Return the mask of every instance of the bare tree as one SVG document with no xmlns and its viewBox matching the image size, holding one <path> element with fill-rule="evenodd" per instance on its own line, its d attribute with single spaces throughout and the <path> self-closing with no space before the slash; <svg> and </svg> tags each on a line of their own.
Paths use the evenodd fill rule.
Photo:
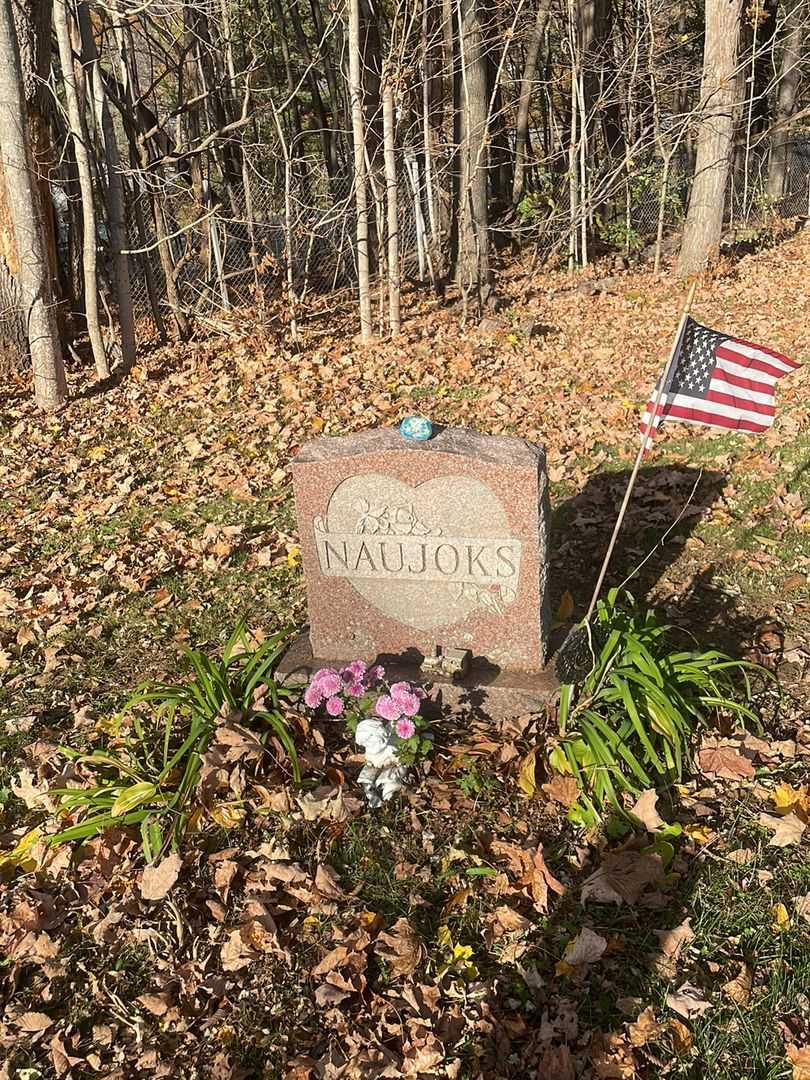
<svg viewBox="0 0 810 1080">
<path fill-rule="evenodd" d="M 526 47 L 526 54 L 520 86 L 518 109 L 515 127 L 514 171 L 512 196 L 513 202 L 518 203 L 523 196 L 525 170 L 527 162 L 529 141 L 529 120 L 533 88 L 542 44 L 549 17 L 551 0 L 537 0 L 537 10 L 534 23 Z"/>
<path fill-rule="evenodd" d="M 83 245 L 82 262 L 84 278 L 84 299 L 87 328 L 98 377 L 103 380 L 110 375 L 99 320 L 97 266 L 97 240 L 96 219 L 86 120 L 79 94 L 74 63 L 67 0 L 54 0 L 54 23 L 58 45 L 68 116 L 80 181 L 83 227 Z"/>
<path fill-rule="evenodd" d="M 35 399 L 38 406 L 45 410 L 55 410 L 68 396 L 53 296 L 41 204 L 36 187 L 36 172 L 26 123 L 27 115 L 19 50 L 10 0 L 0 0 L 0 54 L 4 61 L 0 67 L 0 148 L 7 203 L 12 221 L 20 290 L 20 301 L 26 328 L 32 364 Z"/>
<path fill-rule="evenodd" d="M 384 138 L 384 155 L 386 186 L 387 232 L 388 250 L 387 254 L 389 293 L 389 322 L 391 335 L 397 335 L 400 331 L 400 304 L 399 225 L 396 159 L 395 152 L 395 119 L 393 73 L 389 64 L 383 74 L 382 91 L 382 99 Z"/>
<path fill-rule="evenodd" d="M 806 0 L 793 0 L 787 16 L 779 77 L 775 115 L 776 126 L 772 136 L 768 169 L 767 194 L 773 200 L 779 200 L 784 192 L 788 156 L 791 138 L 790 120 L 795 110 L 797 94 L 801 76 L 801 62 L 803 38 L 805 29 L 803 16 L 806 12 Z"/>
<path fill-rule="evenodd" d="M 118 308 L 122 361 L 125 371 L 134 364 L 136 346 L 135 325 L 130 278 L 126 218 L 126 207 L 118 142 L 101 70 L 100 60 L 93 33 L 87 0 L 80 0 L 77 11 L 82 45 L 82 55 L 86 68 L 96 112 L 97 124 L 101 134 L 105 163 L 107 212 Z"/>
<path fill-rule="evenodd" d="M 694 176 L 678 267 L 678 275 L 685 276 L 699 272 L 705 268 L 709 259 L 719 246 L 724 218 L 725 200 L 735 122 L 735 72 L 742 0 L 706 0 L 705 13 L 706 26 L 701 93 L 701 107 Z"/>
<path fill-rule="evenodd" d="M 368 340 L 372 335 L 372 322 L 369 271 L 369 213 L 368 204 L 365 129 L 361 72 L 362 59 L 360 33 L 360 0 L 349 0 L 349 87 L 351 106 L 356 216 L 357 265 L 361 331 L 361 339 Z"/>
<path fill-rule="evenodd" d="M 457 247 L 456 262 L 456 280 L 463 296 L 465 312 L 468 298 L 474 296 L 479 309 L 488 298 L 491 288 L 489 256 L 486 142 L 489 122 L 489 100 L 483 14 L 480 0 L 457 0 L 459 63 L 459 107 L 457 114 L 459 155 L 460 159 L 456 212 Z"/>
</svg>

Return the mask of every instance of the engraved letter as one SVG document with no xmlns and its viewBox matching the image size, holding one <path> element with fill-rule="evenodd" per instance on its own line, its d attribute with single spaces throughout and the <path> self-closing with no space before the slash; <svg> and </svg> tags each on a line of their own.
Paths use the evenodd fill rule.
<svg viewBox="0 0 810 1080">
<path fill-rule="evenodd" d="M 467 559 L 469 576 L 474 576 L 477 572 L 474 566 L 477 567 L 481 574 L 486 577 L 490 576 L 489 571 L 485 565 L 480 561 L 486 547 L 483 544 L 475 555 L 471 545 L 467 545 Z"/>
<path fill-rule="evenodd" d="M 399 554 L 399 565 L 395 567 L 391 567 L 387 564 L 386 555 L 386 548 L 387 546 L 385 541 L 379 542 L 380 556 L 383 569 L 392 574 L 401 573 L 404 565 L 404 559 L 403 544 L 398 542 L 397 546 Z"/>
<path fill-rule="evenodd" d="M 365 541 L 362 541 L 360 545 L 354 565 L 355 572 L 357 572 L 360 568 L 361 559 L 365 559 L 368 563 L 368 567 L 372 572 L 376 572 L 376 567 L 367 548 Z"/>
<path fill-rule="evenodd" d="M 514 576 L 516 571 L 515 566 L 510 557 L 513 556 L 513 550 L 507 545 L 502 545 L 497 548 L 496 554 L 501 563 L 505 564 L 508 569 L 504 572 L 499 566 L 497 571 L 498 577 L 510 577 Z"/>
<path fill-rule="evenodd" d="M 326 569 L 332 569 L 331 555 L 341 564 L 344 569 L 348 569 L 348 562 L 347 545 L 346 541 L 342 541 L 342 556 L 332 545 L 326 538 L 323 542 L 324 558 Z"/>
<path fill-rule="evenodd" d="M 444 575 L 452 575 L 458 570 L 459 560 L 459 551 L 449 544 L 440 544 L 436 549 L 434 555 L 434 560 L 437 570 Z M 445 550 L 450 552 L 452 565 L 448 568 L 442 565 L 441 554 Z"/>
<path fill-rule="evenodd" d="M 426 545 L 423 543 L 419 545 L 421 552 L 421 565 L 418 569 L 409 563 L 408 572 L 414 574 L 423 574 L 426 569 Z"/>
</svg>

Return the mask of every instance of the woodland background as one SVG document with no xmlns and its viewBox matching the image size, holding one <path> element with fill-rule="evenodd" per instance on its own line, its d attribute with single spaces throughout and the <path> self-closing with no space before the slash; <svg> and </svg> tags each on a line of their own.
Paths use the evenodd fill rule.
<svg viewBox="0 0 810 1080">
<path fill-rule="evenodd" d="M 19 376 L 31 341 L 37 400 L 50 408 L 65 398 L 64 357 L 91 352 L 100 379 L 118 362 L 130 367 L 138 343 L 218 330 L 234 316 L 281 322 L 295 345 L 316 297 L 348 287 L 358 300 L 362 336 L 399 332 L 402 275 L 459 302 L 462 322 L 497 304 L 496 270 L 520 249 L 575 270 L 613 252 L 621 267 L 643 255 L 657 271 L 683 240 L 677 270 L 691 274 L 717 255 L 722 238 L 751 240 L 770 214 L 794 218 L 810 209 L 806 0 L 678 0 L 509 0 L 434 0 L 322 5 L 314 0 L 148 0 L 141 4 L 3 0 L 1 45 L 10 59 L 0 83 L 4 167 L 0 201 L 0 364 L 8 376 Z"/>
</svg>

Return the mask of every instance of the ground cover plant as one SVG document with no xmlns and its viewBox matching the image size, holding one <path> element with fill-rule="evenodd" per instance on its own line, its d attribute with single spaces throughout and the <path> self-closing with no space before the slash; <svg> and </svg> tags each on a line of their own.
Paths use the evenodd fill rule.
<svg viewBox="0 0 810 1080">
<path fill-rule="evenodd" d="M 631 819 L 608 814 L 598 829 L 567 820 L 578 785 L 544 763 L 559 716 L 529 716 L 495 727 L 469 710 L 434 726 L 435 746 L 417 785 L 371 812 L 354 783 L 362 758 L 343 724 L 321 715 L 292 720 L 302 780 L 296 785 L 285 750 L 232 728 L 215 747 L 200 826 L 148 864 L 138 830 L 114 828 L 71 845 L 46 842 L 74 764 L 58 750 L 107 744 L 131 688 L 145 680 L 184 684 L 184 648 L 219 658 L 240 613 L 254 643 L 304 621 L 300 559 L 289 486 L 290 455 L 305 439 L 396 421 L 417 406 L 435 419 L 546 442 L 556 523 L 551 576 L 560 634 L 584 611 L 636 447 L 633 412 L 648 393 L 682 298 L 680 285 L 639 272 L 619 274 L 610 291 L 587 295 L 563 274 L 503 274 L 499 287 L 512 303 L 497 328 L 459 330 L 457 314 L 411 290 L 402 340 L 362 347 L 351 341 L 352 311 L 336 312 L 326 336 L 302 326 L 303 349 L 243 332 L 141 354 L 132 379 L 100 395 L 77 396 L 64 413 L 43 421 L 22 397 L 3 400 L 0 757 L 0 1075 L 32 1079 L 74 1076 L 327 1077 L 637 1077 L 803 1079 L 810 1054 L 810 906 L 807 684 L 810 446 L 806 368 L 779 388 L 777 425 L 757 440 L 673 429 L 644 466 L 609 582 L 616 587 L 644 560 L 628 587 L 655 618 L 693 632 L 699 646 L 766 665 L 780 680 L 752 684 L 751 708 L 763 726 L 746 730 L 729 714 L 711 718 L 681 781 L 627 792 Z M 810 359 L 809 236 L 806 232 L 728 267 L 700 290 L 696 309 L 705 321 L 772 344 L 805 363 Z"/>
<path fill-rule="evenodd" d="M 748 705 L 752 692 L 750 676 L 769 674 L 766 669 L 733 658 L 716 650 L 699 650 L 694 641 L 682 641 L 679 649 L 674 644 L 675 627 L 661 623 L 652 610 L 640 610 L 632 595 L 612 588 L 597 604 L 593 620 L 578 631 L 582 656 L 581 678 L 562 684 L 558 719 L 560 742 L 550 755 L 550 764 L 557 772 L 574 776 L 582 796 L 572 810 L 572 818 L 596 826 L 600 808 L 610 806 L 621 811 L 623 794 L 640 792 L 663 781 L 680 782 L 690 765 L 690 750 L 697 735 L 714 721 L 719 723 L 725 715 L 744 725 L 760 726 L 757 715 Z"/>
</svg>

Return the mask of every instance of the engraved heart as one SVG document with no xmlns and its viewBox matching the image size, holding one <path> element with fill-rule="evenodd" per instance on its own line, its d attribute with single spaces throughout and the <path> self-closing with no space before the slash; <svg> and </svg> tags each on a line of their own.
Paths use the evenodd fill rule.
<svg viewBox="0 0 810 1080">
<path fill-rule="evenodd" d="M 433 478 L 415 487 L 383 474 L 359 474 L 343 480 L 333 492 L 324 518 L 315 519 L 315 538 L 322 574 L 347 578 L 359 594 L 382 613 L 399 622 L 424 631 L 460 623 L 478 609 L 495 616 L 517 597 L 522 542 L 511 536 L 507 516 L 497 496 L 480 480 L 456 475 Z M 453 645 L 465 645 L 464 634 Z"/>
</svg>

